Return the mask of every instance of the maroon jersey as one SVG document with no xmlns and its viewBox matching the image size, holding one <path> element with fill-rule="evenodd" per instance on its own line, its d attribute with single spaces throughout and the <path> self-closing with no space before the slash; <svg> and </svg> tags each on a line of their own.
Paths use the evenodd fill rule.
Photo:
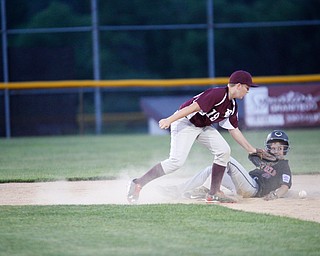
<svg viewBox="0 0 320 256">
<path fill-rule="evenodd" d="M 211 88 L 196 96 L 181 105 L 180 108 L 181 109 L 192 104 L 193 102 L 197 102 L 201 109 L 201 111 L 193 113 L 186 117 L 196 126 L 199 127 L 211 126 L 214 123 L 219 123 L 223 128 L 230 129 L 238 127 L 238 119 L 237 104 L 235 99 L 229 100 L 228 95 L 228 87 L 220 87 L 216 88 Z"/>
</svg>

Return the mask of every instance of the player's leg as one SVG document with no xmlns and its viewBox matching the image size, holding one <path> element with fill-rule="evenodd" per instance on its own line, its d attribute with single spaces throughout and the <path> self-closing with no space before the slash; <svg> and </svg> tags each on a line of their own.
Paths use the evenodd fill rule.
<svg viewBox="0 0 320 256">
<path fill-rule="evenodd" d="M 232 180 L 230 175 L 229 175 L 226 170 L 225 172 L 222 179 L 221 184 L 224 187 L 229 190 L 232 194 L 236 194 L 236 188 Z"/>
<path fill-rule="evenodd" d="M 181 184 L 178 186 L 178 190 L 181 194 L 182 195 L 188 191 L 191 191 L 203 185 L 211 174 L 211 166 L 209 166 L 204 169 L 196 174 L 192 177 L 182 184 Z"/>
<path fill-rule="evenodd" d="M 205 198 L 208 189 L 207 188 L 203 186 L 206 181 L 210 177 L 211 173 L 211 166 L 208 166 L 208 167 L 197 173 L 192 177 L 186 181 L 180 184 L 176 185 L 167 186 L 162 188 L 162 193 L 166 196 L 173 198 L 194 198 L 192 199 L 201 198 Z M 196 195 L 195 197 L 193 196 Z"/>
<path fill-rule="evenodd" d="M 161 164 L 165 174 L 171 173 L 177 170 L 182 167 L 186 160 L 188 156 L 193 144 L 197 137 L 201 132 L 201 128 L 196 127 L 185 118 L 182 118 L 171 124 L 171 138 L 170 151 L 169 158 L 161 162 Z"/>
<path fill-rule="evenodd" d="M 171 124 L 171 142 L 170 155 L 168 159 L 163 161 L 159 163 L 154 166 L 142 176 L 131 181 L 129 185 L 128 191 L 127 198 L 129 202 L 137 202 L 141 188 L 151 181 L 162 176 L 173 172 L 180 168 L 184 163 L 196 138 L 200 132 L 199 128 L 193 126 L 185 117 L 176 121 Z"/>
<path fill-rule="evenodd" d="M 191 191 L 193 195 L 199 188 L 209 188 L 211 184 L 211 178 L 212 166 L 209 166 L 203 170 L 195 175 L 184 183 L 176 187 L 178 187 L 181 194 L 186 193 L 184 192 Z M 222 178 L 221 185 L 225 188 L 229 190 L 232 194 L 236 194 L 236 189 L 234 184 L 229 174 L 225 171 L 223 176 Z M 200 189 L 202 191 L 205 189 Z M 205 194 L 204 197 L 202 198 L 205 198 Z"/>
<path fill-rule="evenodd" d="M 175 186 L 175 191 L 180 195 L 178 196 L 182 196 L 190 198 L 205 198 L 207 191 L 208 193 L 208 188 L 211 184 L 211 180 L 212 166 L 209 166 L 204 169 L 196 174 L 185 182 L 177 186 Z M 230 176 L 225 172 L 224 171 L 224 175 L 223 175 L 221 184 L 227 189 L 231 191 L 231 192 L 235 194 L 236 193 L 236 189 L 234 185 Z"/>
<path fill-rule="evenodd" d="M 226 167 L 230 157 L 230 148 L 228 144 L 222 136 L 218 131 L 218 130 L 213 127 L 206 127 L 203 132 L 199 135 L 198 140 L 201 144 L 206 146 L 210 151 L 214 157 L 212 168 L 212 173 L 210 190 L 210 194 L 214 194 L 220 191 L 221 183 Z"/>
<path fill-rule="evenodd" d="M 236 202 L 235 200 L 224 195 L 224 194 L 221 190 L 221 185 L 223 174 L 224 176 L 225 169 L 230 158 L 230 148 L 228 144 L 219 132 L 213 127 L 206 127 L 198 138 L 199 142 L 206 146 L 214 156 L 214 159 L 212 167 L 211 180 L 210 189 L 206 197 L 206 201 L 209 203 L 217 202 L 232 203 Z"/>
<path fill-rule="evenodd" d="M 243 196 L 244 197 L 252 197 L 257 193 L 258 189 L 258 185 L 255 180 L 254 180 L 240 163 L 233 158 L 231 157 L 229 162 L 227 166 L 227 174 L 229 174 L 236 188 L 236 190 L 238 194 Z"/>
</svg>

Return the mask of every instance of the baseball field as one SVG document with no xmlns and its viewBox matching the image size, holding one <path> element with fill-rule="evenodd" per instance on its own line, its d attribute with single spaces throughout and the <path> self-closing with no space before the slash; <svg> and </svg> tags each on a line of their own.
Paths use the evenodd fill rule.
<svg viewBox="0 0 320 256">
<path fill-rule="evenodd" d="M 286 130 L 289 136 L 291 149 L 288 156 L 293 174 L 293 186 L 285 198 L 267 202 L 259 198 L 247 199 L 239 198 L 237 204 L 221 204 L 207 205 L 201 202 L 186 200 L 174 200 L 166 198 L 160 193 L 162 186 L 181 182 L 211 163 L 211 158 L 206 149 L 196 144 L 183 168 L 175 173 L 161 178 L 147 185 L 141 192 L 141 204 L 129 206 L 126 202 L 126 186 L 129 180 L 144 173 L 151 166 L 168 156 L 170 136 L 129 135 L 77 136 L 0 139 L 0 255 L 291 255 L 319 255 L 320 242 L 320 178 L 319 159 L 320 129 Z M 252 168 L 244 150 L 234 142 L 228 133 L 221 132 L 232 147 L 232 155 L 248 169 Z M 257 147 L 263 147 L 267 131 L 248 131 L 244 133 L 250 142 Z M 301 189 L 307 191 L 307 197 L 299 200 L 298 193 Z"/>
</svg>

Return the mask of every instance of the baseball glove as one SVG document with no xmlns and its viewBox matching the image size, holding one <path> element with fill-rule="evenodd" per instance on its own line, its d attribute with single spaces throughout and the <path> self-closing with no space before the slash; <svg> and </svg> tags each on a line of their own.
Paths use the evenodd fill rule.
<svg viewBox="0 0 320 256">
<path fill-rule="evenodd" d="M 269 153 L 262 149 L 260 149 L 256 148 L 256 153 L 249 154 L 252 156 L 258 156 L 261 160 L 265 160 L 271 162 L 273 162 L 277 161 L 277 158 L 273 155 Z"/>
</svg>

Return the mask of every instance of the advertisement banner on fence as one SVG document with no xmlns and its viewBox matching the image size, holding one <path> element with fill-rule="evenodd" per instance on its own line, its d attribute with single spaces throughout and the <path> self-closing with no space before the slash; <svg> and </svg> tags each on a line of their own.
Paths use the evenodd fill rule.
<svg viewBox="0 0 320 256">
<path fill-rule="evenodd" d="M 289 85 L 285 86 L 281 86 L 259 87 L 252 90 L 250 92 L 245 98 L 244 106 L 245 108 L 245 123 L 248 128 L 275 127 L 313 127 L 320 126 L 320 85 Z"/>
</svg>

